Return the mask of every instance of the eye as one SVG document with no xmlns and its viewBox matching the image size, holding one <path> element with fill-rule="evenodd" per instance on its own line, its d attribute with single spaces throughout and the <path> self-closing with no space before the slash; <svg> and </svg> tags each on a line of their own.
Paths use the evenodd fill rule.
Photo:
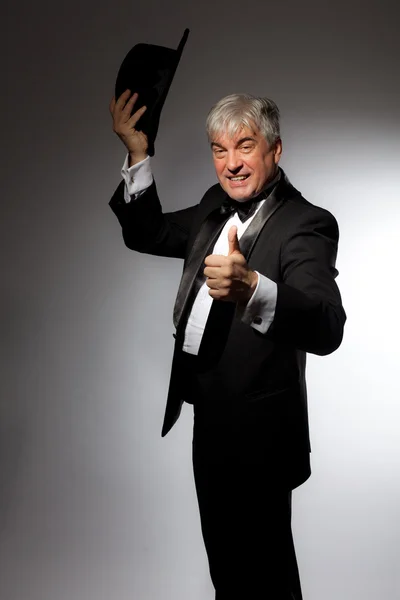
<svg viewBox="0 0 400 600">
<path fill-rule="evenodd" d="M 253 148 L 253 146 L 251 145 L 245 145 L 240 147 L 241 151 L 246 152 L 250 152 Z"/>
<path fill-rule="evenodd" d="M 214 156 L 220 158 L 225 154 L 225 150 L 224 150 L 220 148 L 214 148 L 213 150 Z"/>
</svg>

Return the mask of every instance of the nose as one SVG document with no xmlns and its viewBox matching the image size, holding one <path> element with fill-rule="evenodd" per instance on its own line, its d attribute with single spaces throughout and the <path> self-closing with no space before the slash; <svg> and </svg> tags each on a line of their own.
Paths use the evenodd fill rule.
<svg viewBox="0 0 400 600">
<path fill-rule="evenodd" d="M 230 151 L 228 151 L 226 159 L 226 166 L 229 171 L 233 174 L 235 174 L 239 172 L 243 165 L 243 162 L 239 154 L 234 150 Z"/>
</svg>

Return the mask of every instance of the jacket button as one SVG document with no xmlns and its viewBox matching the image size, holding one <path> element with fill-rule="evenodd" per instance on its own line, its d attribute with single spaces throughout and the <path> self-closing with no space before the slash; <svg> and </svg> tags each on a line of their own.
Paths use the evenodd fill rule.
<svg viewBox="0 0 400 600">
<path fill-rule="evenodd" d="M 253 323 L 257 325 L 261 325 L 262 323 L 262 318 L 260 316 L 256 316 L 253 320 Z"/>
</svg>

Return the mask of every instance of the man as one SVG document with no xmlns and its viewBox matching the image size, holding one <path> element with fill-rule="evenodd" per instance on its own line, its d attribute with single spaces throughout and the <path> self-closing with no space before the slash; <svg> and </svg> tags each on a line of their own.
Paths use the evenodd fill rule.
<svg viewBox="0 0 400 600">
<path fill-rule="evenodd" d="M 123 170 L 123 179 L 109 204 L 121 223 L 124 242 L 130 249 L 162 256 L 180 257 L 185 261 L 174 312 L 174 321 L 177 331 L 169 392 L 162 434 L 166 434 L 178 418 L 183 400 L 194 405 L 193 463 L 202 530 L 217 600 L 298 600 L 302 598 L 291 531 L 291 491 L 310 476 L 305 376 L 306 352 L 326 356 L 340 346 L 346 318 L 335 281 L 338 226 L 332 214 L 307 202 L 278 166 L 282 151 L 278 108 L 272 100 L 242 94 L 225 97 L 212 108 L 207 119 L 207 129 L 218 183 L 207 191 L 198 205 L 163 215 L 150 169 L 146 135 L 134 129 L 145 107 L 130 116 L 137 98 L 128 91 L 110 105 L 115 130 L 129 151 Z"/>
</svg>

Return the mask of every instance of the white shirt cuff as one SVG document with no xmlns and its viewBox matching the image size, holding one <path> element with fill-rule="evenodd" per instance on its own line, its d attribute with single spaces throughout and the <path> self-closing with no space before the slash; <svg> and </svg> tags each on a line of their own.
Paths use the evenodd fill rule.
<svg viewBox="0 0 400 600">
<path fill-rule="evenodd" d="M 150 157 L 148 156 L 143 160 L 130 167 L 129 168 L 128 155 L 127 155 L 123 166 L 121 170 L 121 174 L 125 182 L 124 195 L 124 199 L 128 203 L 146 190 L 153 183 L 153 178 L 150 161 Z"/>
<path fill-rule="evenodd" d="M 256 271 L 258 278 L 257 286 L 251 298 L 244 309 L 241 318 L 242 322 L 246 323 L 263 334 L 267 332 L 274 318 L 277 299 L 277 284 L 266 276 L 262 275 Z"/>
</svg>

